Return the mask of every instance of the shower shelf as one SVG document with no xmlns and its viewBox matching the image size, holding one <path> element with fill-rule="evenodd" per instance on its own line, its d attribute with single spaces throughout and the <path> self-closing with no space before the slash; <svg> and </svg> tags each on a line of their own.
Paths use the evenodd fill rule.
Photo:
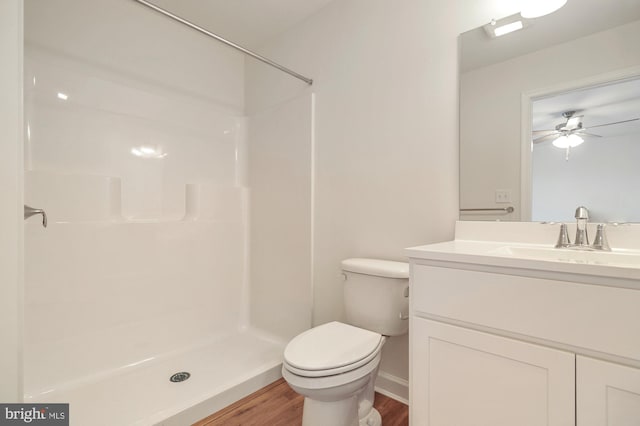
<svg viewBox="0 0 640 426">
<path fill-rule="evenodd" d="M 131 193 L 123 194 L 121 177 L 83 174 L 67 174 L 45 171 L 26 171 L 25 176 L 25 203 L 35 205 L 46 209 L 49 216 L 49 223 L 53 225 L 74 224 L 147 224 L 200 222 L 207 223 L 245 221 L 249 191 L 245 187 L 207 183 L 185 183 L 182 200 L 176 199 L 171 207 L 173 212 L 138 218 L 124 214 L 123 207 L 128 196 L 131 202 Z M 157 204 L 158 200 L 149 198 L 150 202 Z"/>
</svg>

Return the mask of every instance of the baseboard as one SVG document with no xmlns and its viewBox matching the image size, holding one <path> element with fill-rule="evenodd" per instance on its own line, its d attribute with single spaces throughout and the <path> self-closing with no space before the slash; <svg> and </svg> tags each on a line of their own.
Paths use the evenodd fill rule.
<svg viewBox="0 0 640 426">
<path fill-rule="evenodd" d="M 380 371 L 377 378 L 376 383 L 375 390 L 381 394 L 408 405 L 409 403 L 409 385 L 408 381 L 384 372 Z"/>
</svg>

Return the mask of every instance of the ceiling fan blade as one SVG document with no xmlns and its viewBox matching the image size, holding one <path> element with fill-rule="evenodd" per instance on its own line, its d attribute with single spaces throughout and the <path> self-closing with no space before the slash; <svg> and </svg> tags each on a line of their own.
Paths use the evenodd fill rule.
<svg viewBox="0 0 640 426">
<path fill-rule="evenodd" d="M 580 134 L 586 136 L 593 137 L 597 137 L 599 138 L 603 136 L 599 135 L 585 132 L 581 132 Z"/>
<path fill-rule="evenodd" d="M 571 133 L 574 134 L 588 136 L 599 137 L 603 137 L 600 135 L 595 134 L 591 133 L 588 133 L 586 128 L 582 128 L 578 130 Z"/>
<path fill-rule="evenodd" d="M 536 133 L 549 132 L 557 132 L 557 130 L 555 129 L 547 129 L 543 130 L 533 130 L 532 133 Z"/>
<path fill-rule="evenodd" d="M 635 118 L 633 119 L 625 120 L 621 121 L 603 124 L 600 125 L 590 126 L 586 129 L 589 129 L 594 128 L 607 126 L 619 124 L 629 122 L 636 121 L 640 120 L 640 118 Z"/>
<path fill-rule="evenodd" d="M 538 143 L 543 142 L 547 139 L 548 139 L 552 137 L 557 137 L 561 134 L 559 133 L 552 133 L 554 134 L 549 134 L 544 136 L 532 139 L 533 144 L 534 143 Z"/>
</svg>

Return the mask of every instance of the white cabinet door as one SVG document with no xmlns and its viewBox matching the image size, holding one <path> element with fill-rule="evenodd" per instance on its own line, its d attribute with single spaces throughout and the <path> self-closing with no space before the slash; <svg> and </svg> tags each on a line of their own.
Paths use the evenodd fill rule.
<svg viewBox="0 0 640 426">
<path fill-rule="evenodd" d="M 577 382 L 576 388 L 577 396 L 577 426 L 640 426 L 640 369 L 633 368 L 578 355 L 576 368 Z"/>
<path fill-rule="evenodd" d="M 575 426 L 575 355 L 570 353 L 424 319 L 411 317 L 411 387 L 410 418 L 412 426 Z"/>
</svg>

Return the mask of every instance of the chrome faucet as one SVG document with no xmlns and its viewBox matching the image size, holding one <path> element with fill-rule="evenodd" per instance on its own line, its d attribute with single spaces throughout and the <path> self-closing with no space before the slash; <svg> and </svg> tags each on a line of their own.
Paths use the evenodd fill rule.
<svg viewBox="0 0 640 426">
<path fill-rule="evenodd" d="M 583 206 L 579 206 L 575 212 L 575 217 L 577 222 L 576 227 L 576 236 L 573 245 L 569 239 L 567 225 L 563 223 L 560 228 L 560 233 L 555 248 L 573 248 L 591 250 L 612 251 L 607 240 L 604 224 L 598 224 L 595 238 L 592 245 L 589 244 L 589 240 L 587 232 L 587 228 L 589 217 L 589 212 L 587 208 Z"/>
<path fill-rule="evenodd" d="M 24 218 L 25 220 L 30 217 L 38 214 L 42 215 L 42 223 L 43 227 L 47 228 L 47 215 L 46 213 L 43 209 L 39 209 L 33 208 L 27 205 L 24 205 Z"/>
<path fill-rule="evenodd" d="M 589 217 L 589 212 L 587 208 L 583 206 L 579 206 L 575 212 L 575 218 L 577 222 L 576 235 L 575 240 L 573 246 L 580 247 L 589 247 L 589 240 L 587 232 L 587 228 Z"/>
</svg>

